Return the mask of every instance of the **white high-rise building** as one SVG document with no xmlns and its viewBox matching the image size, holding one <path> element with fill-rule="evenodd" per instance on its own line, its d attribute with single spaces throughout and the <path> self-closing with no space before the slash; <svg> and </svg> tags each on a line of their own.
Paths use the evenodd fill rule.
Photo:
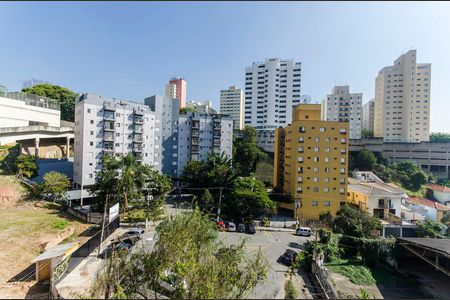
<svg viewBox="0 0 450 300">
<path fill-rule="evenodd" d="M 220 113 L 231 116 L 233 120 L 234 129 L 242 130 L 244 126 L 244 95 L 242 89 L 237 88 L 234 86 L 230 86 L 229 88 L 220 91 Z"/>
<path fill-rule="evenodd" d="M 328 121 L 332 121 L 349 122 L 349 139 L 361 139 L 362 121 L 362 93 L 349 93 L 349 86 L 335 86 L 331 92 L 322 103 L 322 119 Z"/>
<path fill-rule="evenodd" d="M 154 140 L 155 114 L 145 105 L 132 102 L 108 98 L 91 94 L 80 94 L 76 100 L 75 115 L 75 126 L 73 179 L 76 184 L 86 187 L 95 184 L 96 173 L 101 169 L 101 157 L 105 154 L 110 154 L 125 155 L 132 151 L 143 163 L 154 166 Z"/>
<path fill-rule="evenodd" d="M 293 60 L 284 60 L 277 58 L 267 59 L 264 62 L 254 62 L 251 67 L 246 67 L 245 78 L 245 96 L 244 119 L 244 125 L 249 125 L 255 127 L 258 132 L 258 145 L 267 151 L 273 152 L 274 142 L 274 130 L 278 127 L 285 127 L 291 123 L 292 115 L 292 107 L 300 102 L 301 96 L 301 63 Z"/>
<path fill-rule="evenodd" d="M 427 63 L 417 63 L 417 55 L 416 50 L 411 50 L 397 58 L 392 66 L 387 66 L 380 70 L 376 79 L 375 96 L 374 121 L 374 137 L 383 137 L 384 141 L 411 142 L 429 141 L 430 105 L 431 64 Z"/>
<path fill-rule="evenodd" d="M 181 175 L 184 168 L 190 160 L 206 160 L 209 152 L 223 153 L 231 159 L 232 157 L 233 129 L 233 119 L 229 116 L 218 114 L 210 114 L 194 112 L 189 112 L 185 115 L 180 115 L 178 125 L 178 174 Z"/>
<path fill-rule="evenodd" d="M 190 101 L 186 102 L 186 108 L 191 108 L 195 110 L 195 112 L 201 113 L 216 114 L 217 112 L 217 110 L 212 107 L 212 101 L 208 100 L 206 100 L 202 102 L 198 101 L 199 102 L 194 101 Z"/>
<path fill-rule="evenodd" d="M 363 128 L 372 132 L 374 131 L 374 111 L 375 101 L 376 100 L 372 99 L 371 100 L 363 105 Z"/>
</svg>

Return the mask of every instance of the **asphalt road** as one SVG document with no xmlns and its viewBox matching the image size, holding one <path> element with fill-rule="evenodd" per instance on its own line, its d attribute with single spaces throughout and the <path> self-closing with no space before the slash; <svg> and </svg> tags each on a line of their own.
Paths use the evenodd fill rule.
<svg viewBox="0 0 450 300">
<path fill-rule="evenodd" d="M 304 243 L 309 239 L 313 239 L 313 237 L 308 238 L 296 236 L 294 234 L 285 232 L 279 232 L 257 231 L 254 235 L 232 232 L 223 232 L 219 233 L 220 238 L 222 238 L 225 244 L 229 245 L 238 243 L 243 238 L 247 238 L 246 248 L 249 253 L 253 253 L 257 252 L 260 246 L 269 262 L 269 269 L 266 281 L 259 284 L 251 294 L 247 296 L 247 298 L 256 299 L 271 299 L 276 298 L 280 291 L 284 289 L 287 273 L 289 268 L 280 262 L 278 262 L 281 255 L 288 249 L 299 251 L 302 249 Z"/>
</svg>

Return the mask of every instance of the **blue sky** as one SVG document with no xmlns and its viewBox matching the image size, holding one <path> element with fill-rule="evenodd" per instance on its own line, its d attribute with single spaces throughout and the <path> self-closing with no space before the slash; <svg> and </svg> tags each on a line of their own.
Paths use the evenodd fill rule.
<svg viewBox="0 0 450 300">
<path fill-rule="evenodd" d="M 413 47 L 418 50 L 418 62 L 432 63 L 431 100 L 431 131 L 450 131 L 448 117 L 450 110 L 450 3 L 416 2 L 235 2 L 64 2 L 0 2 L 0 82 L 12 91 L 20 89 L 24 81 L 33 78 L 43 79 L 79 92 L 91 92 L 106 96 L 139 101 L 151 95 L 163 92 L 165 83 L 173 76 L 184 76 L 188 82 L 188 100 L 212 100 L 217 107 L 220 89 L 233 85 L 243 87 L 245 67 L 269 57 L 291 58 L 302 62 L 302 94 L 308 94 L 319 101 L 337 84 L 349 84 L 352 92 L 363 92 L 363 103 L 373 98 L 375 78 L 381 68 L 391 64 L 400 55 Z"/>
</svg>

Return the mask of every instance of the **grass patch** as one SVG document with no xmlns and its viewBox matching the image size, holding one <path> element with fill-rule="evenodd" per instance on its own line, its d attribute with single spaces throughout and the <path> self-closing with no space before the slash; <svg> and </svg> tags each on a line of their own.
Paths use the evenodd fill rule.
<svg viewBox="0 0 450 300">
<path fill-rule="evenodd" d="M 293 284 L 291 280 L 288 280 L 285 285 L 285 299 L 297 299 L 298 297 L 298 293 Z"/>
<path fill-rule="evenodd" d="M 338 273 L 349 278 L 351 282 L 357 285 L 372 285 L 377 282 L 373 276 L 372 271 L 368 267 L 364 266 L 360 260 L 345 260 L 341 259 L 327 263 L 325 266 L 333 272 Z"/>
<path fill-rule="evenodd" d="M 61 230 L 66 228 L 69 224 L 69 222 L 65 220 L 58 220 L 60 221 L 56 221 L 52 223 L 52 228 Z"/>
<path fill-rule="evenodd" d="M 145 213 L 144 209 L 134 209 L 136 210 L 131 210 L 121 214 L 121 220 L 123 220 L 125 222 L 140 222 L 145 221 Z"/>
</svg>

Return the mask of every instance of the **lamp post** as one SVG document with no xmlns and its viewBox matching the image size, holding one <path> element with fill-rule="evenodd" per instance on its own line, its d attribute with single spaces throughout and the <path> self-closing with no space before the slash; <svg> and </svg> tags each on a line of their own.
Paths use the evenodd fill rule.
<svg viewBox="0 0 450 300">
<path fill-rule="evenodd" d="M 299 228 L 299 221 L 298 214 L 298 210 L 301 206 L 301 200 L 297 198 L 295 200 L 295 206 L 296 222 L 296 229 Z"/>
</svg>

